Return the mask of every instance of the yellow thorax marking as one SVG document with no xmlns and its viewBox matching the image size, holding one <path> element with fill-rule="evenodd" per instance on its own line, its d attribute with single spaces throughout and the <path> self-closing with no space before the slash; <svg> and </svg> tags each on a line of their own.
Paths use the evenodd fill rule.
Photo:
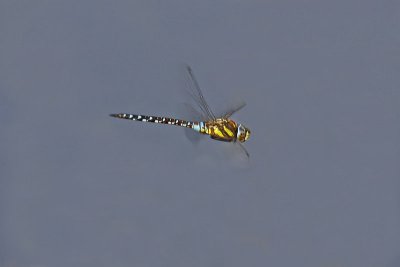
<svg viewBox="0 0 400 267">
<path fill-rule="evenodd" d="M 223 133 L 222 133 L 218 127 L 218 125 L 215 125 L 213 126 L 214 130 L 214 134 L 220 137 L 224 137 Z"/>
<path fill-rule="evenodd" d="M 231 137 L 235 136 L 234 135 L 232 131 L 227 127 L 224 125 L 223 127 L 225 132 Z"/>
</svg>

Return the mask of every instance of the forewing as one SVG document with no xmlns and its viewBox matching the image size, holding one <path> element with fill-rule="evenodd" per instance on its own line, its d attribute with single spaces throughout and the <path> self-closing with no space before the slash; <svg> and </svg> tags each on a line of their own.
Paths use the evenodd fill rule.
<svg viewBox="0 0 400 267">
<path fill-rule="evenodd" d="M 241 150 L 243 154 L 244 153 L 245 156 L 246 154 L 247 160 L 250 156 L 249 153 L 242 143 L 236 142 L 237 146 L 238 144 Z"/>
<path fill-rule="evenodd" d="M 235 113 L 247 105 L 246 104 L 244 101 L 239 101 L 241 102 L 236 103 L 233 105 L 232 105 L 227 109 L 223 113 L 221 117 L 226 118 L 226 119 L 230 117 Z"/>
</svg>

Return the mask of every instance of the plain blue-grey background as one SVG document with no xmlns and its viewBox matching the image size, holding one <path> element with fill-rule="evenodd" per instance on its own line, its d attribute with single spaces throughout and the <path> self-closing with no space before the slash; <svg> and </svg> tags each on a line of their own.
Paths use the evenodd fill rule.
<svg viewBox="0 0 400 267">
<path fill-rule="evenodd" d="M 0 266 L 12 267 L 83 266 L 186 266 L 206 266 L 395 267 L 400 265 L 400 2 L 391 0 L 380 1 L 252 0 L 247 1 L 59 0 L 1 0 L 0 8 Z M 191 64 L 210 105 L 217 110 L 238 97 L 248 103 L 234 118 L 251 128 L 253 134 L 246 146 L 252 156 L 246 167 L 238 166 L 222 156 L 225 144 L 206 139 L 194 147 L 180 128 L 123 121 L 108 117 L 108 113 L 123 112 L 156 115 L 177 116 L 176 107 L 181 101 L 178 80 L 186 74 L 179 69 L 182 63 Z"/>
</svg>

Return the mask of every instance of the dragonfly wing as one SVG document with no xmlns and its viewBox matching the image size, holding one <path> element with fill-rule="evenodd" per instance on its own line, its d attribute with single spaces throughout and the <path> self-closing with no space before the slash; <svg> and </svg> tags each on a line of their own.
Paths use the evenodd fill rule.
<svg viewBox="0 0 400 267">
<path fill-rule="evenodd" d="M 197 145 L 202 138 L 204 138 L 205 137 L 192 129 L 184 128 L 186 138 L 193 144 Z"/>
<path fill-rule="evenodd" d="M 191 105 L 187 103 L 182 103 L 179 107 L 179 112 L 182 117 L 184 116 L 184 117 L 193 122 L 197 122 L 207 120 L 202 113 L 197 110 Z M 201 139 L 204 136 L 197 132 L 192 129 L 188 128 L 185 128 L 184 131 L 185 131 L 185 135 L 193 144 L 197 144 Z"/>
<path fill-rule="evenodd" d="M 242 143 L 236 142 L 239 146 L 242 151 L 246 156 L 248 159 L 250 157 L 249 153 Z"/>
<path fill-rule="evenodd" d="M 223 154 L 220 154 L 222 157 L 224 159 L 231 163 L 236 167 L 242 167 L 246 168 L 250 166 L 250 157 L 249 153 L 246 149 L 242 144 L 238 142 L 228 143 L 222 142 L 221 145 L 224 149 L 222 151 Z"/>
<path fill-rule="evenodd" d="M 188 91 L 190 95 L 202 112 L 207 119 L 208 120 L 215 120 L 216 118 L 213 112 L 210 108 L 204 97 L 202 92 L 190 66 L 186 64 L 186 70 L 188 75 L 188 79 L 187 83 Z"/>
<path fill-rule="evenodd" d="M 246 103 L 244 101 L 240 101 L 240 102 L 233 105 L 224 112 L 221 117 L 226 118 L 226 119 L 230 117 L 235 113 L 241 109 L 245 106 L 246 106 Z"/>
<path fill-rule="evenodd" d="M 198 111 L 192 104 L 188 103 L 181 103 L 179 106 L 179 115 L 184 118 L 193 122 L 197 122 L 204 121 L 208 119 L 203 113 L 203 112 Z"/>
</svg>

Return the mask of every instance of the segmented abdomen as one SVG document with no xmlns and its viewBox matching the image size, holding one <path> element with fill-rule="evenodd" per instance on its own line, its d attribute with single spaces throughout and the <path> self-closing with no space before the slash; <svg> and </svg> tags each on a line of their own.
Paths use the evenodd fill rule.
<svg viewBox="0 0 400 267">
<path fill-rule="evenodd" d="M 193 124 L 197 124 L 196 123 L 188 121 L 177 119 L 162 117 L 152 116 L 142 115 L 128 114 L 124 113 L 120 113 L 118 114 L 110 114 L 110 116 L 122 119 L 126 119 L 135 121 L 139 121 L 157 123 L 173 125 L 190 128 L 193 128 Z"/>
</svg>

